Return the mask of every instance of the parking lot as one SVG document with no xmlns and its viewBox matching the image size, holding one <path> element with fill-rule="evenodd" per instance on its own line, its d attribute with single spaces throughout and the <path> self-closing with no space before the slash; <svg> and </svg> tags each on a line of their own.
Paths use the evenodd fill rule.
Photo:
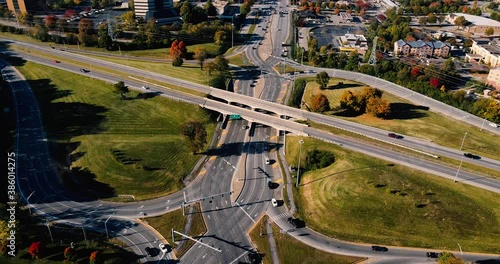
<svg viewBox="0 0 500 264">
<path fill-rule="evenodd" d="M 309 36 L 317 39 L 318 43 L 318 47 L 331 45 L 334 47 L 338 47 L 339 45 L 338 41 L 338 37 L 349 33 L 354 34 L 364 34 L 365 29 L 360 26 L 356 25 L 331 26 L 327 25 L 328 26 L 323 26 L 313 29 L 309 32 Z"/>
</svg>

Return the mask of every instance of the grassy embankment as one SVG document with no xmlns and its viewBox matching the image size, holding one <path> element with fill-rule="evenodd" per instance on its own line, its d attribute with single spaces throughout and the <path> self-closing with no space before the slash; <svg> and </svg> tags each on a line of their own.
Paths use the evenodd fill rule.
<svg viewBox="0 0 500 264">
<path fill-rule="evenodd" d="M 302 243 L 285 233 L 281 233 L 279 227 L 272 223 L 273 235 L 277 245 L 278 257 L 281 263 L 332 263 L 341 264 L 356 263 L 364 258 L 345 256 L 327 253 L 308 246 Z M 260 235 L 263 234 L 267 234 L 266 226 L 265 226 L 263 217 L 254 227 L 249 234 L 259 253 L 263 255 L 263 263 L 268 264 L 272 263 L 269 241 L 267 235 Z"/>
<path fill-rule="evenodd" d="M 500 238 L 500 195 L 464 184 L 454 183 L 447 179 L 431 175 L 403 166 L 391 164 L 379 159 L 345 150 L 341 147 L 310 138 L 301 138 L 305 141 L 302 147 L 302 165 L 308 152 L 313 149 L 327 150 L 335 154 L 335 162 L 327 168 L 313 171 L 303 171 L 299 193 L 295 192 L 295 196 L 299 217 L 305 220 L 308 226 L 319 232 L 342 240 L 399 246 L 439 248 L 445 250 L 455 250 L 457 242 L 468 251 L 500 253 L 498 242 Z M 297 164 L 299 137 L 287 137 L 286 156 L 289 164 Z"/>
<path fill-rule="evenodd" d="M 431 141 L 439 145 L 458 149 L 463 139 L 465 132 L 468 132 L 462 150 L 465 152 L 471 152 L 481 156 L 498 159 L 498 149 L 500 149 L 500 142 L 499 137 L 490 133 L 482 131 L 478 128 L 441 115 L 422 108 L 398 97 L 388 93 L 384 93 L 382 98 L 391 101 L 391 107 L 395 113 L 391 118 L 387 119 L 376 118 L 368 114 L 351 117 L 336 116 L 343 119 L 395 132 Z M 331 107 L 338 107 L 342 93 L 347 90 L 355 91 L 359 91 L 368 86 L 352 81 L 331 78 L 329 85 L 333 88 L 323 90 L 319 90 L 319 85 L 313 81 L 308 83 L 304 95 L 305 102 L 309 101 L 313 94 L 323 93 L 328 98 Z M 338 82 L 342 82 L 349 88 L 334 88 Z"/>
<path fill-rule="evenodd" d="M 48 131 L 51 150 L 56 161 L 75 170 L 78 181 L 93 186 L 94 194 L 100 197 L 110 197 L 116 195 L 134 195 L 136 199 L 149 199 L 177 191 L 182 187 L 182 178 L 188 174 L 198 159 L 197 155 L 192 154 L 185 140 L 180 134 L 180 126 L 188 120 L 196 120 L 206 124 L 209 138 L 213 135 L 214 124 L 211 120 L 209 113 L 197 106 L 155 96 L 151 94 L 146 95 L 133 91 L 127 94 L 127 100 L 121 100 L 113 91 L 112 85 L 83 76 L 31 63 L 27 63 L 19 68 L 30 83 L 39 101 L 44 124 Z"/>
</svg>

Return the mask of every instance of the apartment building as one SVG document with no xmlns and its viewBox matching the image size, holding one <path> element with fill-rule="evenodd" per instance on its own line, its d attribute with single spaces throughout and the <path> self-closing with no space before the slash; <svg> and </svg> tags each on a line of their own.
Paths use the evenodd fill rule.
<svg viewBox="0 0 500 264">
<path fill-rule="evenodd" d="M 427 42 L 420 40 L 408 42 L 401 39 L 394 43 L 394 54 L 398 55 L 426 57 L 442 57 L 444 58 L 450 55 L 451 46 L 449 44 L 439 41 L 433 41 Z"/>
<path fill-rule="evenodd" d="M 494 68 L 490 70 L 487 79 L 486 84 L 488 84 L 492 86 L 497 90 L 500 90 L 500 68 Z"/>
<path fill-rule="evenodd" d="M 467 54 L 465 60 L 470 61 L 474 60 L 478 62 L 481 62 L 488 65 L 493 68 L 500 67 L 500 41 L 496 40 L 490 41 L 486 39 L 474 39 L 470 51 L 472 55 Z"/>
</svg>

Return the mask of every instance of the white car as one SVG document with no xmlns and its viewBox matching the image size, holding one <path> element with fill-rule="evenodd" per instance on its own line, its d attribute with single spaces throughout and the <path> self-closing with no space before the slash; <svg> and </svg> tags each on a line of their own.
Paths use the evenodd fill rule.
<svg viewBox="0 0 500 264">
<path fill-rule="evenodd" d="M 160 250 L 164 253 L 167 253 L 168 252 L 168 248 L 165 244 L 161 243 L 159 245 Z"/>
<path fill-rule="evenodd" d="M 146 86 L 142 86 L 141 88 L 146 90 L 150 88 Z"/>
<path fill-rule="evenodd" d="M 490 126 L 497 128 L 499 127 L 499 125 L 495 123 L 489 123 Z"/>
<path fill-rule="evenodd" d="M 278 205 L 278 203 L 276 199 L 274 198 L 272 198 L 271 201 L 273 207 L 277 207 Z"/>
</svg>

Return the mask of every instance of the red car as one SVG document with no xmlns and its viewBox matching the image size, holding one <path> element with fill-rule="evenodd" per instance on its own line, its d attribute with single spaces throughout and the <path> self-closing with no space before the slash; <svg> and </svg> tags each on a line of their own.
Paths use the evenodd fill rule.
<svg viewBox="0 0 500 264">
<path fill-rule="evenodd" d="M 397 138 L 397 135 L 394 133 L 388 133 L 388 136 L 392 138 Z"/>
<path fill-rule="evenodd" d="M 56 60 L 51 61 L 54 63 L 60 63 L 60 61 Z"/>
</svg>

